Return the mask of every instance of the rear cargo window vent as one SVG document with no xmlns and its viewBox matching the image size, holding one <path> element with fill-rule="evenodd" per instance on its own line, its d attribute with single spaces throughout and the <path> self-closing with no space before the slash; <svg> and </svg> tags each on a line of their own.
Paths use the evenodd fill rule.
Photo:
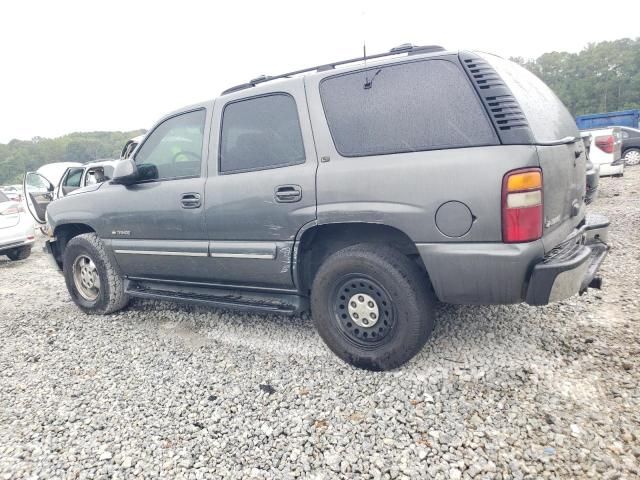
<svg viewBox="0 0 640 480">
<path fill-rule="evenodd" d="M 508 88 L 493 68 L 486 62 L 480 58 L 468 58 L 463 60 L 463 64 L 467 70 L 471 79 L 474 83 L 485 103 L 495 125 L 498 129 L 503 131 L 515 128 L 528 127 L 528 124 L 519 104 Z"/>
</svg>

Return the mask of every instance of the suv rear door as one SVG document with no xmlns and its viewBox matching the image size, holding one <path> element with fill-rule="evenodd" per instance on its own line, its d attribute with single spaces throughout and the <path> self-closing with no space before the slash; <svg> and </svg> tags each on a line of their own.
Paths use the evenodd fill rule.
<svg viewBox="0 0 640 480">
<path fill-rule="evenodd" d="M 293 286 L 291 263 L 294 238 L 303 225 L 316 219 L 316 199 L 315 178 L 317 162 L 306 105 L 306 100 L 303 79 L 295 79 L 277 86 L 259 87 L 226 95 L 216 101 L 213 114 L 208 178 L 205 189 L 206 203 L 206 223 L 209 237 L 210 273 L 212 280 L 229 284 L 256 284 L 268 287 L 287 288 Z"/>
</svg>

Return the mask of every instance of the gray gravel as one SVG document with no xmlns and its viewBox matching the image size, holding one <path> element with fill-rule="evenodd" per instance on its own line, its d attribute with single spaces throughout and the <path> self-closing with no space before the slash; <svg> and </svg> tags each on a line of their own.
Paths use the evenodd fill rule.
<svg viewBox="0 0 640 480">
<path fill-rule="evenodd" d="M 604 266 L 604 290 L 547 307 L 438 307 L 438 322 L 432 338 L 418 357 L 399 370 L 382 374 L 359 371 L 336 360 L 317 336 L 308 318 L 248 315 L 156 302 L 135 301 L 125 312 L 105 317 L 85 317 L 70 301 L 61 276 L 53 271 L 44 255 L 37 250 L 28 261 L 15 263 L 0 259 L 0 478 L 375 478 L 637 478 L 640 473 L 640 387 L 640 168 L 629 168 L 623 179 L 602 179 L 600 198 L 591 208 L 612 218 L 611 253 Z"/>
</svg>

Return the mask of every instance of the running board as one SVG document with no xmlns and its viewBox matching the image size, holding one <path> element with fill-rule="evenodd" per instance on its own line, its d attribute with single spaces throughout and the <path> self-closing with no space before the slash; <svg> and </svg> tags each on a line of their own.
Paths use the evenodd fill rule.
<svg viewBox="0 0 640 480">
<path fill-rule="evenodd" d="M 157 281 L 141 281 L 125 279 L 125 293 L 134 297 L 169 301 L 184 302 L 228 309 L 285 314 L 292 315 L 308 309 L 308 299 L 292 293 L 268 292 L 257 292 L 234 289 L 212 288 L 198 287 L 179 285 Z"/>
</svg>

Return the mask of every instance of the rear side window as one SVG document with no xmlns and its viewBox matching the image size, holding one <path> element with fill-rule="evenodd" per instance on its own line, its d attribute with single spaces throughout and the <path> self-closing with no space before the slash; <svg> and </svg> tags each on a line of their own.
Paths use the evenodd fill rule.
<svg viewBox="0 0 640 480">
<path fill-rule="evenodd" d="M 499 143 L 496 135 L 473 88 L 459 66 L 447 60 L 426 60 L 374 68 L 327 78 L 321 82 L 320 93 L 329 128 L 337 151 L 345 157 L 385 154 L 493 144 Z"/>
<path fill-rule="evenodd" d="M 273 94 L 234 102 L 225 106 L 222 119 L 220 155 L 220 172 L 226 173 L 265 169 L 301 163 L 305 162 L 305 156 L 301 130 L 295 100 L 289 94 Z"/>
<path fill-rule="evenodd" d="M 548 86 L 532 73 L 515 63 L 493 55 L 483 53 L 482 56 L 496 71 L 507 85 L 519 103 L 537 142 L 543 143 L 556 141 L 568 137 L 579 137 L 579 133 L 574 119 L 564 105 Z"/>
</svg>

